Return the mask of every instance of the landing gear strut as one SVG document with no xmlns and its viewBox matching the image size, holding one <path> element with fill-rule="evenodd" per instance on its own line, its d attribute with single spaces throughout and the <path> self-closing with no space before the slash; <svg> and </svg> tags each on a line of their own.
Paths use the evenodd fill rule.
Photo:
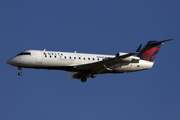
<svg viewBox="0 0 180 120">
<path fill-rule="evenodd" d="M 19 67 L 18 69 L 19 71 L 18 75 L 21 76 L 22 74 L 21 70 L 23 70 Z"/>
</svg>

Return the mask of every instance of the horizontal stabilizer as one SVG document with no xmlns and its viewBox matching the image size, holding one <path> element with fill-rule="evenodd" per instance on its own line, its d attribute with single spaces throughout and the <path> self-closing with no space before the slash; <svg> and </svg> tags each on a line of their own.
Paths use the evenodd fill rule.
<svg viewBox="0 0 180 120">
<path fill-rule="evenodd" d="M 151 43 L 151 44 L 156 46 L 168 41 L 175 40 L 173 39 L 170 39 L 162 41 Z"/>
</svg>

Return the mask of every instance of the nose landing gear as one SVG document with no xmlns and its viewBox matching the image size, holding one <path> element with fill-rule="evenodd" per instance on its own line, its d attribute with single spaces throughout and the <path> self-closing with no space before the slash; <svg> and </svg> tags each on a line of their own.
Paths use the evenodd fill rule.
<svg viewBox="0 0 180 120">
<path fill-rule="evenodd" d="M 22 74 L 21 70 L 23 70 L 19 67 L 18 69 L 19 71 L 18 75 L 21 76 Z"/>
</svg>

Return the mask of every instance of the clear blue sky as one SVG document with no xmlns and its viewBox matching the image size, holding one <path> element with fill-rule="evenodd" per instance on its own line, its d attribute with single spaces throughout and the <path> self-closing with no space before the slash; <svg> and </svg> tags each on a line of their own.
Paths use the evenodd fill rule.
<svg viewBox="0 0 180 120">
<path fill-rule="evenodd" d="M 180 120 L 180 67 L 179 58 L 180 20 L 180 0 L 131 0 L 127 1 L 117 0 L 35 0 L 28 1 L 20 0 L 0 0 L 0 43 L 1 58 L 0 62 L 1 66 L 0 93 L 0 120 L 69 120 L 149 120 Z M 90 79 L 86 82 L 82 83 L 78 80 L 69 80 L 66 71 L 55 71 L 28 69 L 23 69 L 23 75 L 20 77 L 17 75 L 18 71 L 16 67 L 9 66 L 6 61 L 20 52 L 31 49 L 36 49 L 41 50 L 45 49 L 50 50 L 87 53 L 110 54 L 114 55 L 118 52 L 134 52 L 141 43 L 144 45 L 148 40 L 165 40 L 165 39 L 175 38 L 176 40 L 165 43 L 161 48 L 155 60 L 155 64 L 152 69 L 138 72 L 122 74 L 115 74 L 99 75 L 94 79 Z"/>
</svg>

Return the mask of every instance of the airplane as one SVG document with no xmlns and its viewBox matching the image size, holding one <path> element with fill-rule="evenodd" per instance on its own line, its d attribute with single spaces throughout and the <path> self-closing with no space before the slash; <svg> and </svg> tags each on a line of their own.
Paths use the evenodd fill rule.
<svg viewBox="0 0 180 120">
<path fill-rule="evenodd" d="M 169 40 L 157 41 L 150 41 L 145 45 L 143 49 L 141 49 L 142 45 L 143 44 L 140 45 L 136 51 L 137 52 L 127 53 L 119 52 L 115 55 L 90 54 L 78 53 L 75 51 L 74 53 L 70 52 L 52 51 L 46 51 L 46 49 L 42 50 L 29 50 L 22 52 L 18 54 L 14 57 L 7 61 L 7 64 L 17 67 L 19 71 L 18 75 L 21 76 L 22 74 L 22 68 L 46 69 L 51 70 L 63 70 L 68 72 L 68 78 L 71 79 L 79 79 L 83 82 L 85 82 L 89 77 L 94 78 L 99 74 L 114 73 L 114 74 L 119 73 L 123 73 L 139 71 L 148 69 L 152 68 L 153 64 L 154 64 L 154 60 L 159 50 L 161 45 L 165 42 L 170 41 L 175 39 L 167 39 Z"/>
</svg>

